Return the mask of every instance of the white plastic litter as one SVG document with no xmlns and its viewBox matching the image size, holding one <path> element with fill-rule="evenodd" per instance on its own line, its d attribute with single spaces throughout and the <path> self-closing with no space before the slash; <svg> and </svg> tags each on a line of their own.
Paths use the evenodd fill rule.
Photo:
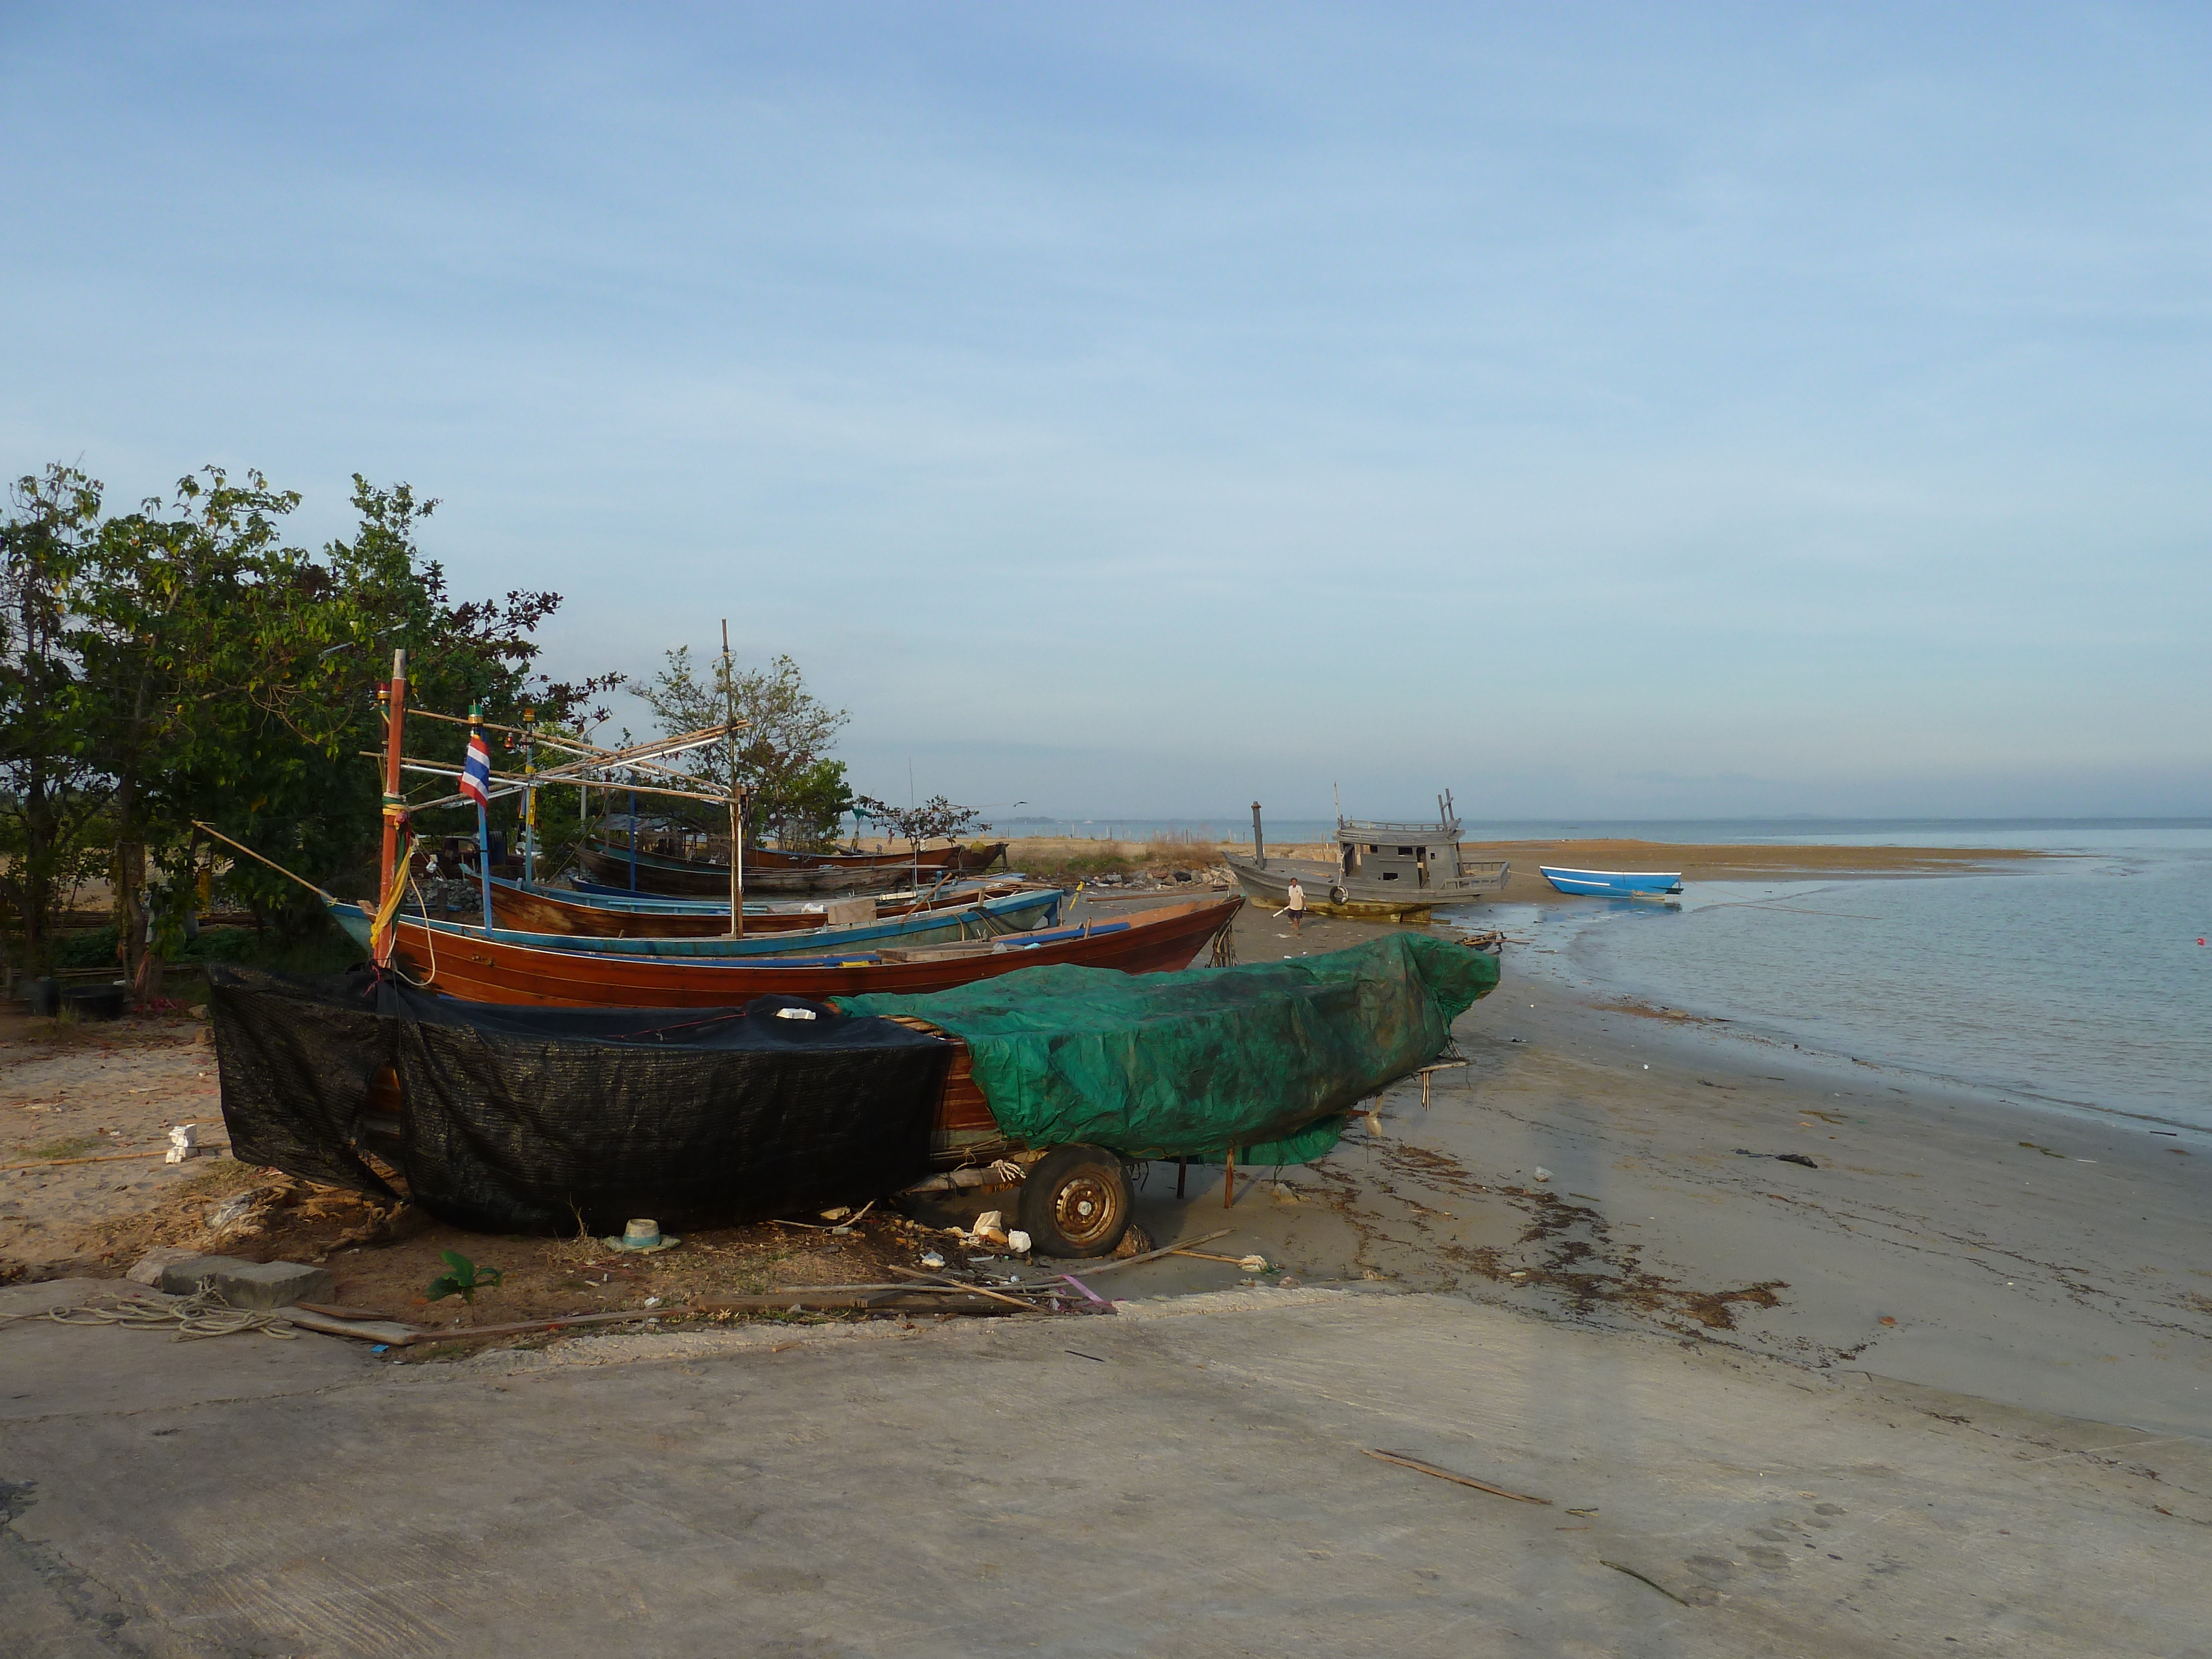
<svg viewBox="0 0 2212 1659">
<path fill-rule="evenodd" d="M 198 1155 L 202 1151 L 198 1143 L 198 1126 L 195 1122 L 173 1126 L 169 1132 L 169 1146 L 165 1157 L 165 1162 L 171 1164 L 179 1164 Z"/>
<path fill-rule="evenodd" d="M 989 1210 L 982 1212 L 977 1218 L 971 1231 L 978 1234 L 1003 1231 L 1003 1212 L 997 1210 Z"/>
<path fill-rule="evenodd" d="M 787 1007 L 776 1011 L 776 1017 L 782 1019 L 812 1021 L 818 1018 L 817 1012 L 813 1010 L 791 1007 Z"/>
<path fill-rule="evenodd" d="M 1027 1232 L 1014 1229 L 1006 1234 L 1008 1247 L 1017 1254 L 1028 1254 L 1032 1248 L 1032 1239 Z"/>
<path fill-rule="evenodd" d="M 933 1249 L 923 1254 L 920 1259 L 921 1266 L 925 1268 L 933 1270 L 943 1267 L 945 1264 L 945 1258 L 939 1252 Z"/>
<path fill-rule="evenodd" d="M 1534 1179 L 1540 1182 L 1547 1182 L 1553 1179 L 1552 1172 L 1540 1165 L 1534 1170 Z"/>
<path fill-rule="evenodd" d="M 1237 1264 L 1243 1269 L 1251 1272 L 1261 1272 L 1267 1270 L 1268 1264 L 1264 1255 L 1255 1254 L 1242 1257 Z"/>
</svg>

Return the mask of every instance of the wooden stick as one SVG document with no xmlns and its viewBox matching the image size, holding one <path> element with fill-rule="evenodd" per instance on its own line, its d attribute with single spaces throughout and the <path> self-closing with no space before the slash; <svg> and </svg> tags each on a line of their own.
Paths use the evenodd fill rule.
<svg viewBox="0 0 2212 1659">
<path fill-rule="evenodd" d="M 195 819 L 191 821 L 194 827 L 229 845 L 313 892 L 327 902 L 335 902 L 334 896 L 319 886 L 203 822 Z"/>
<path fill-rule="evenodd" d="M 1620 1571 L 1644 1583 L 1675 1601 L 1686 1607 L 1692 1605 L 1685 1598 L 1647 1574 L 1635 1568 L 1619 1562 L 1600 1558 L 1600 1564 Z"/>
<path fill-rule="evenodd" d="M 889 1271 L 924 1282 L 900 1288 L 924 1291 L 955 1291 L 978 1294 L 1030 1310 L 1030 1304 L 992 1289 L 951 1280 L 945 1276 L 889 1265 Z"/>
<path fill-rule="evenodd" d="M 1404 1454 L 1364 1448 L 1364 1455 L 1436 1477 L 1516 1501 L 1549 1506 L 1552 1500 L 1520 1493 L 1447 1470 Z"/>
<path fill-rule="evenodd" d="M 1150 1261 L 1176 1253 L 1189 1246 L 1177 1244 L 1162 1248 L 1145 1254 L 1118 1260 L 1110 1260 L 1102 1264 L 1087 1267 L 1086 1273 L 1091 1277 Z M 1223 1229 L 1188 1242 L 1190 1245 L 1202 1244 L 1231 1235 L 1234 1229 Z"/>
<path fill-rule="evenodd" d="M 0 1165 L 0 1172 L 125 1160 L 166 1155 L 170 1147 L 163 1147 L 140 1152 L 21 1162 Z M 205 1146 L 194 1148 L 197 1152 L 219 1149 L 217 1143 L 209 1143 Z M 219 1144 L 220 1150 L 228 1150 L 228 1142 Z"/>
<path fill-rule="evenodd" d="M 1234 1258 L 1183 1247 L 1178 1247 L 1169 1253 L 1184 1256 L 1242 1266 L 1243 1258 Z"/>
</svg>

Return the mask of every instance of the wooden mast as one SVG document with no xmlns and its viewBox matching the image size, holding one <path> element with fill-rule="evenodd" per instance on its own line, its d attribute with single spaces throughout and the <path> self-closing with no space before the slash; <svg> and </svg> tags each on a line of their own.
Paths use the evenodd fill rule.
<svg viewBox="0 0 2212 1659">
<path fill-rule="evenodd" d="M 731 840 L 730 877 L 731 939 L 743 938 L 743 864 L 744 828 L 743 799 L 738 781 L 734 733 L 735 719 L 734 690 L 726 618 L 722 620 L 722 676 L 726 697 L 726 753 L 729 767 Z"/>
<path fill-rule="evenodd" d="M 382 811 L 382 855 L 380 867 L 379 915 L 386 910 L 394 883 L 405 881 L 398 866 L 401 851 L 401 833 L 407 815 L 401 787 L 402 744 L 406 695 L 406 651 L 401 647 L 394 652 L 392 677 L 382 699 L 386 704 L 387 744 Z M 372 958 L 380 967 L 390 964 L 397 929 L 387 926 L 381 939 L 372 938 Z"/>
</svg>

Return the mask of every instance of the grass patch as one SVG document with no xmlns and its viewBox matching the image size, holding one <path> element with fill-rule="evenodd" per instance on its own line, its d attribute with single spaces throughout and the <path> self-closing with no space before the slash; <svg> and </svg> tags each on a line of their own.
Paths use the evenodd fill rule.
<svg viewBox="0 0 2212 1659">
<path fill-rule="evenodd" d="M 82 1156 L 96 1151 L 107 1143 L 99 1138 L 86 1136 L 74 1136 L 21 1149 L 19 1156 L 28 1158 L 57 1159 Z"/>
</svg>

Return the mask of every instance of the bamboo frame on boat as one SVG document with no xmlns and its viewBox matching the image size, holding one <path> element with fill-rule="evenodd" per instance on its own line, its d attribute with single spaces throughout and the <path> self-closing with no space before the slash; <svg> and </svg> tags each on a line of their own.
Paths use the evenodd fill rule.
<svg viewBox="0 0 2212 1659">
<path fill-rule="evenodd" d="M 579 757 L 545 770 L 490 775 L 511 787 L 489 792 L 494 800 L 524 793 L 534 816 L 535 790 L 549 784 L 586 789 L 594 787 L 728 805 L 732 828 L 730 934 L 743 937 L 742 829 L 744 792 L 739 788 L 710 793 L 636 780 L 639 769 L 691 782 L 691 776 L 659 763 L 660 759 L 720 742 L 733 750 L 735 733 L 742 725 L 734 716 L 722 723 L 609 751 L 571 738 L 550 739 L 533 731 L 483 721 L 473 714 L 467 720 L 418 708 L 416 716 L 479 731 L 488 728 L 520 735 Z M 378 925 L 371 933 L 371 955 L 380 965 L 390 965 L 398 934 L 396 925 L 384 920 L 398 908 L 390 902 L 394 884 L 405 882 L 398 845 L 399 826 L 414 813 L 473 803 L 473 798 L 459 793 L 423 803 L 406 803 L 399 790 L 404 773 L 459 778 L 461 769 L 404 759 L 401 750 L 406 708 L 405 653 L 395 652 L 393 678 L 379 693 L 385 714 L 388 744 L 381 758 L 385 769 L 385 845 L 380 875 Z M 489 916 L 489 863 L 487 850 L 480 856 Z M 589 774 L 623 771 L 632 775 L 620 783 Z"/>
</svg>

